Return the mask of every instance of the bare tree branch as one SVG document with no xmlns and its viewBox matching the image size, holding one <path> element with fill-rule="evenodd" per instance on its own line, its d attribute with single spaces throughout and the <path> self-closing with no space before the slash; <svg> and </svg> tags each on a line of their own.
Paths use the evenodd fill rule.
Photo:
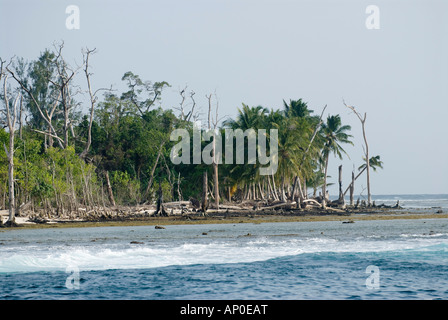
<svg viewBox="0 0 448 320">
<path fill-rule="evenodd" d="M 12 71 L 7 65 L 6 69 L 21 87 L 29 96 L 35 104 L 42 118 L 48 125 L 50 129 L 52 134 L 57 137 L 57 134 L 49 118 L 47 118 L 44 114 L 40 105 L 32 93 L 30 89 L 26 87 L 24 83 L 15 75 L 14 71 Z M 63 144 L 60 141 L 60 139 L 58 139 L 59 145 L 62 148 L 64 148 Z"/>
<path fill-rule="evenodd" d="M 364 152 L 366 157 L 367 182 L 368 202 L 369 207 L 372 203 L 371 199 L 370 180 L 370 172 L 369 149 L 365 131 L 366 112 L 365 114 L 364 112 L 364 117 L 356 110 L 354 106 L 350 106 L 345 103 L 344 98 L 343 100 L 343 104 L 348 108 L 352 110 L 361 122 L 363 135 L 365 146 Z"/>
</svg>

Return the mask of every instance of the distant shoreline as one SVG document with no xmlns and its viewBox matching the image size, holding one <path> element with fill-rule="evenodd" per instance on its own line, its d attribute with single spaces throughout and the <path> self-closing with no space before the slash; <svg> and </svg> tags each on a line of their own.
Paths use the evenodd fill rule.
<svg viewBox="0 0 448 320">
<path fill-rule="evenodd" d="M 100 219 L 95 221 L 67 220 L 53 220 L 43 223 L 27 222 L 27 218 L 16 217 L 17 227 L 7 228 L 0 228 L 0 232 L 10 230 L 26 229 L 49 228 L 68 228 L 91 227 L 141 226 L 156 226 L 179 225 L 211 224 L 262 223 L 293 222 L 334 221 L 340 221 L 343 223 L 355 223 L 356 221 L 373 220 L 421 219 L 433 219 L 448 218 L 448 213 L 436 213 L 433 208 L 426 208 L 417 210 L 413 209 L 377 210 L 368 210 L 344 213 L 334 213 L 314 211 L 306 212 L 278 213 L 242 212 L 225 215 L 221 213 L 211 212 L 207 216 L 193 215 L 176 215 L 165 217 L 146 217 L 128 218 L 104 220 Z"/>
</svg>

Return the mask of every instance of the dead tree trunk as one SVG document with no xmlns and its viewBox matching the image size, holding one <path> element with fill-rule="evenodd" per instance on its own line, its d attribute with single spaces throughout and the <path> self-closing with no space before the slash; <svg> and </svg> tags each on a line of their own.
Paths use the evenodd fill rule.
<svg viewBox="0 0 448 320">
<path fill-rule="evenodd" d="M 152 169 L 151 168 L 151 173 L 149 181 L 146 189 L 143 198 L 144 201 L 148 202 L 149 198 L 148 200 L 149 193 L 153 183 L 154 173 L 161 155 L 165 142 L 162 142 L 159 149 L 158 154 L 156 158 L 155 162 Z"/>
<path fill-rule="evenodd" d="M 106 181 L 106 185 L 108 193 L 108 197 L 110 202 L 112 206 L 114 206 L 116 205 L 113 194 L 110 182 L 108 171 L 106 171 L 105 174 Z"/>
<path fill-rule="evenodd" d="M 48 110 L 43 109 L 44 106 L 39 103 L 34 96 L 31 88 L 28 88 L 25 82 L 17 77 L 17 75 L 7 65 L 6 69 L 9 73 L 29 96 L 34 103 L 40 115 L 48 127 L 48 131 L 33 130 L 53 138 L 56 138 L 61 149 L 64 149 L 68 144 L 68 132 L 70 124 L 69 117 L 69 113 L 73 106 L 71 106 L 69 90 L 69 86 L 76 72 L 72 70 L 69 76 L 70 71 L 68 66 L 63 60 L 61 52 L 62 52 L 63 44 L 61 44 L 55 59 L 53 62 L 58 74 L 58 80 L 49 78 L 47 79 L 54 87 L 58 89 L 61 99 L 59 102 L 59 97 L 54 101 L 55 105 L 62 104 L 64 115 L 63 131 L 64 139 L 60 138 L 52 124 L 51 118 L 48 113 Z"/>
<path fill-rule="evenodd" d="M 4 85 L 4 97 L 6 112 L 6 119 L 9 132 L 9 145 L 8 149 L 4 143 L 5 152 L 7 156 L 8 166 L 8 176 L 9 204 L 9 215 L 8 220 L 5 225 L 8 226 L 15 226 L 15 201 L 14 178 L 14 148 L 15 124 L 17 120 L 17 103 L 19 99 L 20 93 L 16 98 L 13 104 L 12 115 L 11 114 L 8 95 L 7 90 L 7 80 L 8 76 L 5 74 Z M 0 72 L 3 74 L 3 60 Z"/>
<path fill-rule="evenodd" d="M 161 178 L 159 178 L 159 182 L 158 197 L 156 211 L 154 214 L 155 215 L 164 216 L 168 216 L 168 214 L 165 210 L 163 204 L 163 192 L 161 184 Z"/>
<path fill-rule="evenodd" d="M 344 105 L 353 111 L 360 121 L 362 126 L 363 137 L 365 145 L 365 156 L 367 175 L 367 186 L 368 200 L 367 205 L 370 206 L 372 205 L 371 197 L 370 184 L 370 168 L 369 149 L 366 137 L 365 129 L 366 113 L 364 113 L 364 117 L 362 117 L 360 113 L 356 111 L 354 107 L 346 105 L 344 101 Z"/>
<path fill-rule="evenodd" d="M 339 169 L 339 201 L 338 199 L 339 205 L 343 206 L 345 205 L 344 196 L 342 188 L 342 165 L 340 165 L 338 169 Z"/>
<path fill-rule="evenodd" d="M 202 199 L 201 208 L 203 215 L 206 215 L 206 212 L 208 204 L 207 198 L 208 184 L 207 171 L 204 171 L 203 176 L 203 186 Z"/>
<path fill-rule="evenodd" d="M 208 129 L 213 131 L 213 145 L 212 154 L 213 160 L 212 164 L 213 172 L 213 179 L 214 197 L 215 205 L 216 209 L 219 209 L 219 189 L 218 168 L 218 164 L 216 150 L 216 141 L 217 135 L 218 113 L 218 104 L 216 104 L 215 110 L 216 114 L 214 120 L 211 114 L 211 108 L 212 110 L 211 101 L 212 95 L 207 96 L 209 108 L 208 111 Z M 213 128 L 211 127 L 213 123 Z"/>
<path fill-rule="evenodd" d="M 180 190 L 181 176 L 180 171 L 178 174 L 177 187 L 178 201 L 182 201 L 182 195 Z"/>
<path fill-rule="evenodd" d="M 219 190 L 218 171 L 218 164 L 214 162 L 212 165 L 213 167 L 213 176 L 214 192 L 215 208 L 218 209 L 219 209 Z"/>
<path fill-rule="evenodd" d="M 354 188 L 355 178 L 355 174 L 353 170 L 352 172 L 352 181 L 350 187 L 350 205 L 353 206 L 354 204 Z"/>
<path fill-rule="evenodd" d="M 19 138 L 22 139 L 22 131 L 23 123 L 22 119 L 23 109 L 23 95 L 21 95 L 20 100 L 19 118 Z"/>
</svg>

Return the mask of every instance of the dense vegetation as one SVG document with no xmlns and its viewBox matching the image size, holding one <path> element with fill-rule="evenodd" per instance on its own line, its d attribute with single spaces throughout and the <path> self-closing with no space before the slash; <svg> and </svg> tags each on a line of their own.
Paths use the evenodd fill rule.
<svg viewBox="0 0 448 320">
<path fill-rule="evenodd" d="M 114 201 L 116 205 L 134 205 L 155 202 L 160 187 L 165 201 L 201 199 L 203 171 L 208 171 L 209 178 L 214 174 L 211 164 L 173 164 L 170 160 L 170 151 L 177 141 L 170 141 L 170 133 L 177 128 L 184 128 L 192 132 L 195 120 L 199 119 L 193 91 L 188 98 L 184 89 L 180 94 L 180 107 L 171 109 L 161 106 L 159 100 L 169 83 L 144 81 L 136 74 L 127 72 L 122 79 L 129 89 L 124 92 L 92 88 L 89 60 L 95 51 L 84 50 L 82 68 L 72 69 L 64 60 L 62 54 L 63 44 L 51 51 L 46 49 L 35 61 L 25 62 L 22 58 L 2 63 L 1 119 L 6 123 L 16 114 L 13 124 L 14 137 L 14 152 L 7 152 L 11 133 L 6 124 L 0 131 L 0 208 L 8 208 L 10 202 L 8 168 L 8 154 L 13 153 L 15 209 L 20 210 L 26 206 L 32 210 L 43 209 L 59 216 L 68 215 L 81 207 L 110 206 Z M 219 164 L 218 187 L 219 201 L 251 199 L 302 201 L 310 196 L 315 197 L 321 192 L 326 193 L 329 156 L 333 154 L 341 158 L 345 154 L 344 145 L 351 144 L 350 126 L 344 125 L 339 115 L 323 116 L 315 113 L 302 99 L 285 101 L 279 109 L 242 105 L 235 119 L 227 119 L 218 126 L 218 111 L 209 96 L 208 126 L 217 129 L 224 138 L 225 129 L 278 129 L 278 171 L 273 175 L 263 176 L 259 174 L 260 163 L 250 164 Z M 217 181 L 209 180 L 210 199 L 215 199 L 214 185 Z M 370 164 L 375 168 L 382 165 L 378 156 L 372 158 Z M 81 88 L 73 82 L 83 78 L 86 85 Z M 360 173 L 365 171 L 365 166 L 360 168 Z M 89 112 L 80 112 L 83 108 Z"/>
</svg>

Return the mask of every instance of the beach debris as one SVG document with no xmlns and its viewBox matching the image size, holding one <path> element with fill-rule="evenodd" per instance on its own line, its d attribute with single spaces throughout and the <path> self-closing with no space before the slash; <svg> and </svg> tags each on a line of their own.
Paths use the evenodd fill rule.
<svg viewBox="0 0 448 320">
<path fill-rule="evenodd" d="M 402 209 L 404 208 L 400 206 L 399 200 L 398 199 L 396 205 L 391 208 L 398 209 Z"/>
<path fill-rule="evenodd" d="M 47 219 L 38 217 L 36 216 L 32 217 L 31 216 L 28 220 L 29 222 L 33 222 L 37 224 L 44 224 L 50 222 Z"/>
<path fill-rule="evenodd" d="M 144 242 L 136 241 L 131 241 L 130 244 L 144 244 Z"/>
<path fill-rule="evenodd" d="M 162 226 L 157 225 L 156 224 L 155 229 L 166 229 L 166 228 Z"/>
<path fill-rule="evenodd" d="M 208 235 L 208 233 L 207 232 L 203 232 L 202 235 Z"/>
<path fill-rule="evenodd" d="M 435 212 L 437 213 L 440 214 L 438 213 L 442 213 L 444 212 L 440 209 Z"/>
<path fill-rule="evenodd" d="M 341 223 L 345 224 L 350 223 L 354 223 L 354 221 L 350 219 L 351 220 L 344 221 Z"/>
</svg>

